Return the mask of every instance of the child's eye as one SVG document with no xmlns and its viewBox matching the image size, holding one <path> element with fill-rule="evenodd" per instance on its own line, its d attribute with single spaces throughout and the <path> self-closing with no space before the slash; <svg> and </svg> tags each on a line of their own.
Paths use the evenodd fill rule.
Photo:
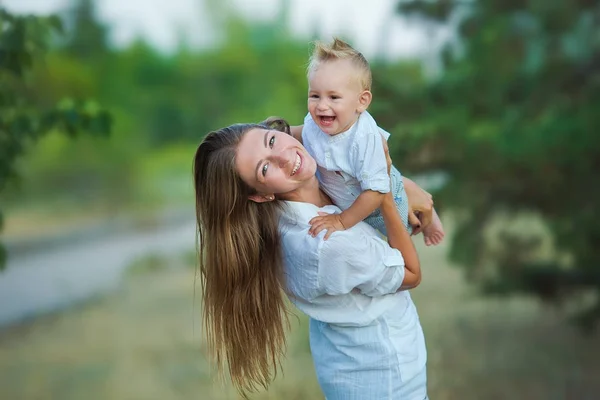
<svg viewBox="0 0 600 400">
<path fill-rule="evenodd" d="M 340 96 L 338 96 L 334 95 L 330 97 L 334 100 L 339 99 L 340 99 Z"/>
<path fill-rule="evenodd" d="M 269 141 L 269 147 L 272 148 L 273 148 L 273 147 L 275 140 L 275 136 L 273 135 Z"/>
<path fill-rule="evenodd" d="M 262 168 L 262 176 L 265 177 L 268 169 L 268 164 L 265 164 Z"/>
<path fill-rule="evenodd" d="M 313 94 L 308 97 L 310 98 L 317 99 L 319 96 L 315 94 Z"/>
</svg>

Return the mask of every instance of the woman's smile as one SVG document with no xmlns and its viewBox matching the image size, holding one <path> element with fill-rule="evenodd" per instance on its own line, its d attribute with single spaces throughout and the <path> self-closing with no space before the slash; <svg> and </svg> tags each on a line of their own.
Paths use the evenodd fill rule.
<svg viewBox="0 0 600 400">
<path fill-rule="evenodd" d="M 294 176 L 300 169 L 302 164 L 302 160 L 301 156 L 297 153 L 296 154 L 296 160 L 294 164 L 294 166 L 292 170 L 291 176 Z"/>
</svg>

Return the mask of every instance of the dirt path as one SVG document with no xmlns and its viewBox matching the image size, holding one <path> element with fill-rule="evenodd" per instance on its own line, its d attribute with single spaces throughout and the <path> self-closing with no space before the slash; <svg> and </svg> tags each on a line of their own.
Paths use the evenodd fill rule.
<svg viewBox="0 0 600 400">
<path fill-rule="evenodd" d="M 33 318 L 45 313 L 61 309 L 93 297 L 101 296 L 119 286 L 124 269 L 135 260 L 149 253 L 165 257 L 174 256 L 185 250 L 193 249 L 195 226 L 194 218 L 190 218 L 184 223 L 159 225 L 143 231 L 137 230 L 112 231 L 101 235 L 93 234 L 79 241 L 70 241 L 38 251 L 31 251 L 9 259 L 7 270 L 0 272 L 0 327 L 28 318 Z"/>
</svg>

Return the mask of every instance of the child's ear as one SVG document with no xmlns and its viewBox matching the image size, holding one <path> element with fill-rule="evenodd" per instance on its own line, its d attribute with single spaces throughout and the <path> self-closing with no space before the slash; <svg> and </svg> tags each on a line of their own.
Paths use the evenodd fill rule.
<svg viewBox="0 0 600 400">
<path fill-rule="evenodd" d="M 365 90 L 360 94 L 359 99 L 359 105 L 356 110 L 360 113 L 366 111 L 370 104 L 372 99 L 372 94 L 369 90 Z"/>
</svg>

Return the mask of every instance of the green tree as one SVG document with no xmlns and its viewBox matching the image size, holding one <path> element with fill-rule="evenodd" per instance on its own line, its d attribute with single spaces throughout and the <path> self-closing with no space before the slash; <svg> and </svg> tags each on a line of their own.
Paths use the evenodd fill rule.
<svg viewBox="0 0 600 400">
<path fill-rule="evenodd" d="M 67 14 L 66 19 L 69 33 L 66 35 L 63 50 L 74 57 L 86 61 L 96 61 L 109 53 L 109 48 L 107 40 L 108 30 L 98 19 L 96 15 L 94 0 L 75 0 L 73 3 L 73 9 Z"/>
<path fill-rule="evenodd" d="M 386 100 L 387 106 L 375 108 L 379 122 L 397 133 L 390 149 L 408 170 L 424 172 L 445 171 L 448 182 L 437 195 L 443 205 L 454 210 L 456 228 L 450 254 L 453 260 L 466 267 L 468 277 L 480 283 L 485 291 L 493 293 L 531 292 L 548 301 L 578 298 L 588 299 L 576 314 L 578 321 L 590 327 L 600 316 L 600 222 L 598 218 L 600 157 L 600 38 L 600 6 L 597 1 L 576 0 L 568 2 L 559 0 L 529 1 L 522 0 L 460 1 L 443 0 L 431 1 L 400 1 L 398 11 L 430 25 L 455 28 L 455 35 L 439 52 L 442 70 L 438 76 L 423 84 L 398 84 L 382 73 L 375 84 L 377 96 Z M 531 214 L 543 221 L 544 230 L 536 230 L 533 222 L 519 227 Z M 542 250 L 550 237 L 553 250 Z M 406 110 L 399 119 L 395 114 L 397 109 Z"/>
<path fill-rule="evenodd" d="M 109 114 L 95 103 L 65 99 L 61 101 L 55 106 L 42 110 L 36 102 L 35 91 L 28 85 L 31 70 L 36 63 L 42 62 L 44 54 L 54 34 L 62 32 L 61 20 L 55 16 L 44 17 L 15 15 L 0 7 L 0 192 L 5 188 L 7 180 L 15 176 L 15 161 L 38 139 L 43 135 L 54 130 L 58 130 L 75 137 L 79 132 L 84 131 L 94 134 L 106 134 L 110 131 L 111 119 Z M 0 246 L 0 268 L 4 267 L 6 255 L 4 248 Z M 0 213 L 0 229 L 2 219 Z"/>
</svg>

